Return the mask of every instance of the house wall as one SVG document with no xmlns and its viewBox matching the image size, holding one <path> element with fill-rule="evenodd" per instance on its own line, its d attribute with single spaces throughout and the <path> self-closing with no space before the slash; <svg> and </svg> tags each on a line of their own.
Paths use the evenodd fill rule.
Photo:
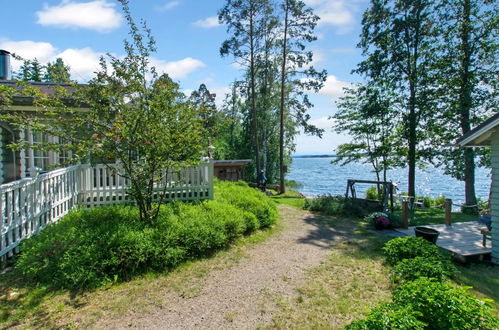
<svg viewBox="0 0 499 330">
<path fill-rule="evenodd" d="M 491 156 L 492 168 L 492 184 L 491 205 L 492 227 L 492 259 L 494 263 L 499 264 L 499 133 L 495 133 L 492 137 L 491 142 L 492 152 Z"/>
<path fill-rule="evenodd" d="M 0 183 L 1 185 L 4 181 L 4 148 L 4 138 L 3 140 L 4 133 L 2 128 L 0 125 Z"/>
</svg>

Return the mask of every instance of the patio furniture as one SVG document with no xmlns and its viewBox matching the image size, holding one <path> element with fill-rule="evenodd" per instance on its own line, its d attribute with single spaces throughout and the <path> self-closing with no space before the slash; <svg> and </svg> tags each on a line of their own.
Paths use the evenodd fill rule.
<svg viewBox="0 0 499 330">
<path fill-rule="evenodd" d="M 483 247 L 486 247 L 486 244 L 487 240 L 492 240 L 491 231 L 487 228 L 483 228 L 480 230 L 483 237 L 482 243 Z"/>
</svg>

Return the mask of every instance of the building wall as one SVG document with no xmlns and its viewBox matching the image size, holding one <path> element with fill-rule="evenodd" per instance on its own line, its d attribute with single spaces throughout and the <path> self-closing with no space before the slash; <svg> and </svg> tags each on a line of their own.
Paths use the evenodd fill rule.
<svg viewBox="0 0 499 330">
<path fill-rule="evenodd" d="M 4 181 L 4 148 L 5 150 L 4 145 L 3 136 L 4 136 L 2 127 L 0 125 L 0 183 L 1 185 Z"/>
<path fill-rule="evenodd" d="M 491 158 L 492 166 L 492 194 L 491 198 L 492 232 L 492 261 L 499 265 L 499 133 L 495 133 L 491 140 L 492 152 Z"/>
</svg>

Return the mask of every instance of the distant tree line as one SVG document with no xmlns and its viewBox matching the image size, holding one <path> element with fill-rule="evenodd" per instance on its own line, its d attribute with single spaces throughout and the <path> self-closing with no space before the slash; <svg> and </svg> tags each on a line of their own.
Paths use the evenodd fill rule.
<svg viewBox="0 0 499 330">
<path fill-rule="evenodd" d="M 36 58 L 32 60 L 24 59 L 19 71 L 15 74 L 15 78 L 19 80 L 30 82 L 45 82 L 66 83 L 70 82 L 70 67 L 65 64 L 62 58 L 57 58 L 54 62 L 50 62 L 43 66 Z"/>
<path fill-rule="evenodd" d="M 465 182 L 465 203 L 470 206 L 476 205 L 475 184 L 475 159 L 482 164 L 487 163 L 487 151 L 470 148 L 460 149 L 449 146 L 459 137 L 491 115 L 497 108 L 498 47 L 497 40 L 499 10 L 497 1 L 487 0 L 371 0 L 369 7 L 363 15 L 359 46 L 365 59 L 352 71 L 364 77 L 364 82 L 346 90 L 346 94 L 338 103 L 339 111 L 332 116 L 336 121 L 335 128 L 337 132 L 350 134 L 353 142 L 341 145 L 337 149 L 337 162 L 346 163 L 362 160 L 371 164 L 379 178 L 386 180 L 386 170 L 395 167 L 408 167 L 408 194 L 415 197 L 416 167 L 431 164 L 444 168 L 445 173 Z"/>
</svg>

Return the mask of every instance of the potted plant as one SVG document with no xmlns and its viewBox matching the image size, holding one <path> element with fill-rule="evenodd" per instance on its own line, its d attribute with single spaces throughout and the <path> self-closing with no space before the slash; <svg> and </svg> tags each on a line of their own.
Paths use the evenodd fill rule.
<svg viewBox="0 0 499 330">
<path fill-rule="evenodd" d="M 439 232 L 436 230 L 431 228 L 420 226 L 414 228 L 416 238 L 417 237 L 421 237 L 430 242 L 434 244 L 436 244 L 437 238 L 438 240 Z"/>
<path fill-rule="evenodd" d="M 366 219 L 367 221 L 372 222 L 376 230 L 378 230 L 387 229 L 391 227 L 391 223 L 389 218 L 387 214 L 382 212 L 374 212 L 369 215 Z"/>
</svg>

